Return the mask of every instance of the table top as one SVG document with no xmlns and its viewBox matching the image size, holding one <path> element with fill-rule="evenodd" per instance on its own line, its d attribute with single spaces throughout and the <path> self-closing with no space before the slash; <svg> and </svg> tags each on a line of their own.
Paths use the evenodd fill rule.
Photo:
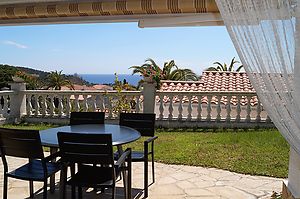
<svg viewBox="0 0 300 199">
<path fill-rule="evenodd" d="M 134 141 L 140 138 L 141 137 L 140 133 L 136 130 L 132 128 L 124 126 L 108 124 L 87 124 L 83 125 L 79 125 L 65 126 L 54 128 L 52 128 L 40 131 L 40 135 L 42 144 L 43 146 L 52 147 L 58 147 L 58 143 L 57 134 L 59 132 L 82 133 L 99 134 L 112 134 L 112 141 L 114 146 L 126 144 Z"/>
</svg>

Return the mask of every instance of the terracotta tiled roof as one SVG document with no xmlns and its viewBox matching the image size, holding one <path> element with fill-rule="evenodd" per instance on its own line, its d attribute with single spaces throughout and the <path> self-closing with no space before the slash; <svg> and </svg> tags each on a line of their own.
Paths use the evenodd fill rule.
<svg viewBox="0 0 300 199">
<path fill-rule="evenodd" d="M 215 72 L 209 71 L 211 72 L 205 71 L 202 75 L 199 81 L 180 82 L 172 81 L 166 81 L 162 82 L 161 90 L 164 91 L 222 91 L 227 92 L 225 91 L 242 92 L 255 92 L 246 73 L 242 72 L 238 73 L 234 72 Z"/>
<path fill-rule="evenodd" d="M 74 89 L 75 90 L 88 91 L 103 90 L 103 91 L 106 90 L 113 90 L 112 87 L 105 85 L 96 85 L 92 86 L 80 85 L 75 84 L 73 85 Z M 61 90 L 72 90 L 69 87 L 63 86 L 62 86 Z M 78 98 L 79 101 L 85 100 L 84 99 L 83 95 L 79 95 Z M 74 100 L 76 96 L 72 95 L 71 94 L 70 99 Z M 88 95 L 87 98 L 90 98 L 91 96 L 92 95 Z"/>
<path fill-rule="evenodd" d="M 199 81 L 190 81 L 186 82 L 178 81 L 162 81 L 162 85 L 160 91 L 193 91 L 212 92 L 210 91 L 219 92 L 255 92 L 246 73 L 244 72 L 236 73 L 238 72 L 226 72 L 208 71 L 204 71 Z M 251 98 L 250 103 L 252 106 L 257 105 L 258 101 L 256 96 Z M 230 101 L 232 105 L 237 105 L 237 97 L 233 95 Z M 241 105 L 247 105 L 247 99 L 245 95 L 241 99 Z M 228 99 L 225 95 L 221 99 L 221 104 L 226 104 Z M 207 95 L 201 98 L 202 103 L 207 104 L 208 100 Z M 218 104 L 218 99 L 214 95 L 212 98 L 212 104 Z M 189 102 L 188 97 L 184 96 L 182 100 L 183 104 Z M 194 103 L 198 103 L 198 98 L 195 96 L 193 96 L 191 101 Z M 165 103 L 170 101 L 169 97 L 165 96 L 163 100 Z M 172 99 L 175 103 L 180 101 L 177 96 Z M 156 99 L 159 101 L 159 98 Z"/>
<path fill-rule="evenodd" d="M 99 90 L 113 90 L 113 88 L 107 85 L 102 85 L 100 84 L 91 86 L 83 85 L 79 85 L 75 84 L 73 86 L 75 91 L 76 90 L 84 90 L 88 91 Z M 69 87 L 63 86 L 62 86 L 61 90 L 72 90 Z"/>
<path fill-rule="evenodd" d="M 97 90 L 113 90 L 113 88 L 112 87 L 107 85 L 97 84 L 98 85 L 94 85 L 93 88 L 95 88 Z"/>
</svg>

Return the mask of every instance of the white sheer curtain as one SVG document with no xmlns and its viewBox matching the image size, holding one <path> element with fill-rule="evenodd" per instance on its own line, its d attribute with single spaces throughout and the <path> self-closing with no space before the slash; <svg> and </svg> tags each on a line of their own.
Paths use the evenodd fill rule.
<svg viewBox="0 0 300 199">
<path fill-rule="evenodd" d="M 263 105 L 269 114 L 273 122 L 293 148 L 300 154 L 300 55 L 300 21 L 299 14 L 300 0 L 216 0 L 222 16 L 231 38 L 232 39 L 249 77 Z"/>
</svg>

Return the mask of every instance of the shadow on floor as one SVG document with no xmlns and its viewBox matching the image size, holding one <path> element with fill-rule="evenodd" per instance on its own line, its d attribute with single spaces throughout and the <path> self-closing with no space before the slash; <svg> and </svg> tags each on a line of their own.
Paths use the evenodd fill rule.
<svg viewBox="0 0 300 199">
<path fill-rule="evenodd" d="M 111 193 L 111 189 L 106 189 L 104 193 L 101 193 L 100 188 L 99 191 L 95 191 L 92 189 L 83 189 L 83 198 L 86 199 L 100 199 L 98 198 L 105 199 L 111 199 L 112 197 Z M 135 199 L 140 199 L 144 198 L 143 195 L 143 189 L 140 189 L 132 188 L 132 198 Z M 116 187 L 116 195 L 115 199 L 124 199 L 124 188 L 122 187 Z M 52 195 L 48 189 L 48 199 L 59 199 L 59 190 L 58 186 L 57 186 L 54 193 Z M 36 193 L 34 198 L 38 199 L 42 199 L 43 197 L 43 192 L 41 188 L 40 190 L 36 190 Z M 71 199 L 71 190 L 69 186 L 67 189 L 66 195 L 66 199 Z M 78 195 L 75 196 L 78 198 Z"/>
</svg>

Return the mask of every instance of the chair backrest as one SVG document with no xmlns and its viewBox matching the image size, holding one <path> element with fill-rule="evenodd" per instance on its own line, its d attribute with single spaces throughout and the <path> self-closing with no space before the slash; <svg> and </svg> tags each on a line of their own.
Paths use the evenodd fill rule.
<svg viewBox="0 0 300 199">
<path fill-rule="evenodd" d="M 57 137 L 58 135 L 58 140 L 59 146 L 61 153 L 62 160 L 66 162 L 74 163 L 91 164 L 112 165 L 114 164 L 113 153 L 112 138 L 112 134 L 98 134 L 76 133 L 58 132 Z"/>
<path fill-rule="evenodd" d="M 40 159 L 44 158 L 44 156 L 40 138 L 39 131 L 35 130 L 28 130 L 10 129 L 0 128 L 0 143 L 1 153 L 4 155 L 18 157 L 23 158 L 36 159 Z"/>
<path fill-rule="evenodd" d="M 70 119 L 70 125 L 90 124 L 104 124 L 105 117 L 105 113 L 103 112 L 71 112 Z"/>
<path fill-rule="evenodd" d="M 120 119 L 119 124 L 123 126 L 127 126 L 135 129 L 139 131 L 142 136 L 154 136 L 155 126 L 155 119 L 156 115 L 155 114 L 147 113 L 120 113 Z"/>
</svg>

